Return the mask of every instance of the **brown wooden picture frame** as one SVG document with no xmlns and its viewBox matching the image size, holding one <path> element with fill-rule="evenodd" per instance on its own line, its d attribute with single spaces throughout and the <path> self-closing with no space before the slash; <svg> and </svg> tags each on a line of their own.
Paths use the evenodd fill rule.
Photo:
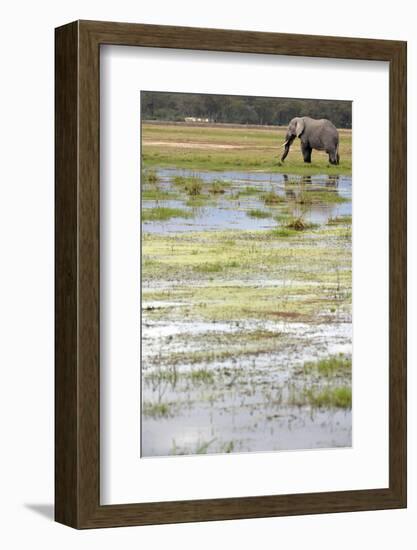
<svg viewBox="0 0 417 550">
<path fill-rule="evenodd" d="M 167 523 L 401 508 L 406 507 L 406 42 L 331 37 L 86 21 L 77 21 L 56 29 L 56 143 L 56 217 L 55 448 L 55 521 L 77 528 L 92 528 Z M 99 68 L 100 46 L 107 44 L 165 48 L 384 61 L 389 62 L 390 109 L 389 224 L 389 487 L 378 489 L 202 500 L 100 505 L 100 447 L 99 264 L 99 202 L 100 198 L 99 165 Z"/>
</svg>

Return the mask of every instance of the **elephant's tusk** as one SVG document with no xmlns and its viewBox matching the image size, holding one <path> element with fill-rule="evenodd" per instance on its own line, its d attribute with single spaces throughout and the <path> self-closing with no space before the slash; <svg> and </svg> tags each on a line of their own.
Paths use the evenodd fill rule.
<svg viewBox="0 0 417 550">
<path fill-rule="evenodd" d="M 281 148 L 287 145 L 287 144 L 289 140 L 286 140 L 284 143 L 279 146 L 279 148 Z"/>
</svg>

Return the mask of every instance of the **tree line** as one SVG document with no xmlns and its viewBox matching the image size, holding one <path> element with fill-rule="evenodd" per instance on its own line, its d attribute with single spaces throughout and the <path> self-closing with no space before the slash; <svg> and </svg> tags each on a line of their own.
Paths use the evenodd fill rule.
<svg viewBox="0 0 417 550">
<path fill-rule="evenodd" d="M 141 93 L 141 112 L 143 120 L 182 121 L 189 117 L 207 119 L 211 122 L 245 124 L 274 125 L 281 125 L 286 126 L 291 119 L 296 116 L 310 116 L 314 118 L 326 118 L 332 121 L 338 128 L 351 128 L 352 122 L 351 101 L 257 97 L 205 94 L 193 94 L 145 91 Z"/>
</svg>

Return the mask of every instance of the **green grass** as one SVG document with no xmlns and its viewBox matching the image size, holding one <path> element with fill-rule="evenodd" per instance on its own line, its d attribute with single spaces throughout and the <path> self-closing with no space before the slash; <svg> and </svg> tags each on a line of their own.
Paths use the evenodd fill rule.
<svg viewBox="0 0 417 550">
<path fill-rule="evenodd" d="M 142 222 L 153 221 L 165 221 L 172 218 L 188 218 L 192 217 L 192 213 L 183 209 L 163 207 L 158 207 L 154 208 L 142 208 Z"/>
<path fill-rule="evenodd" d="M 290 237 L 297 235 L 298 232 L 296 230 L 285 227 L 279 227 L 275 228 L 270 231 L 270 235 L 273 237 L 277 237 L 281 238 Z"/>
<path fill-rule="evenodd" d="M 341 375 L 350 374 L 352 365 L 351 358 L 347 357 L 343 355 L 337 355 L 322 359 L 315 362 L 308 362 L 304 363 L 303 369 L 305 373 L 315 373 L 321 376 L 329 377 L 337 375 Z"/>
<path fill-rule="evenodd" d="M 147 381 L 158 382 L 158 383 L 163 382 L 168 382 L 174 384 L 177 380 L 179 375 L 176 369 L 159 369 L 143 375 Z"/>
<path fill-rule="evenodd" d="M 210 197 L 206 195 L 200 195 L 196 196 L 190 196 L 186 202 L 186 206 L 194 208 L 205 206 L 209 204 L 210 204 Z"/>
<path fill-rule="evenodd" d="M 179 175 L 177 175 L 172 178 L 172 183 L 173 181 L 174 185 L 180 186 L 184 186 L 185 185 L 187 181 L 187 177 Z"/>
<path fill-rule="evenodd" d="M 288 221 L 285 227 L 288 229 L 298 231 L 303 231 L 317 227 L 317 225 L 307 222 L 301 217 L 295 217 L 297 218 L 293 218 Z"/>
<path fill-rule="evenodd" d="M 210 446 L 215 442 L 217 438 L 214 438 L 208 441 L 200 440 L 196 441 L 195 447 L 185 446 L 181 447 L 177 445 L 175 439 L 172 440 L 172 447 L 170 451 L 170 455 L 183 455 L 206 454 L 208 451 Z"/>
<path fill-rule="evenodd" d="M 327 224 L 330 225 L 347 224 L 351 224 L 352 222 L 352 216 L 350 215 L 345 215 L 343 216 L 337 216 L 333 218 L 329 218 Z"/>
<path fill-rule="evenodd" d="M 170 366 L 171 368 L 158 369 L 143 376 L 145 380 L 155 383 L 167 382 L 171 384 L 175 384 L 181 379 L 185 380 L 187 379 L 196 384 L 199 383 L 203 383 L 210 384 L 214 382 L 214 375 L 212 371 L 204 368 L 200 368 L 189 372 L 178 372 L 176 368 L 172 368 L 175 364 Z M 162 415 L 169 412 L 169 407 L 165 404 L 158 404 L 150 406 L 150 410 L 153 416 L 157 414 Z"/>
<path fill-rule="evenodd" d="M 186 193 L 190 196 L 196 196 L 200 195 L 203 187 L 203 183 L 201 178 L 195 177 L 190 177 L 186 182 L 184 186 L 184 189 Z"/>
<path fill-rule="evenodd" d="M 246 212 L 246 213 L 249 217 L 262 219 L 264 218 L 268 218 L 272 216 L 272 214 L 263 210 L 257 209 L 253 209 Z"/>
<path fill-rule="evenodd" d="M 212 371 L 205 369 L 197 369 L 199 370 L 195 370 L 191 371 L 190 376 L 192 382 L 197 383 L 213 383 L 214 379 L 214 375 Z"/>
<path fill-rule="evenodd" d="M 281 196 L 272 191 L 270 191 L 262 195 L 262 199 L 263 199 L 266 205 L 273 205 L 285 202 L 285 199 Z"/>
<path fill-rule="evenodd" d="M 145 416 L 158 417 L 166 417 L 170 415 L 170 409 L 168 405 L 164 403 L 155 403 L 143 402 L 143 413 Z"/>
<path fill-rule="evenodd" d="M 184 187 L 185 191 L 188 195 L 192 197 L 200 195 L 202 190 L 202 181 L 198 178 L 193 178 L 191 181 L 187 182 L 185 186 Z"/>
<path fill-rule="evenodd" d="M 210 446 L 211 445 L 216 441 L 216 437 L 211 440 L 206 442 L 202 442 L 197 444 L 196 454 L 206 454 Z"/>
<path fill-rule="evenodd" d="M 177 175 L 172 180 L 175 185 L 182 187 L 185 192 L 191 197 L 198 196 L 202 193 L 204 182 L 202 178 L 196 175 L 190 176 L 185 176 Z M 207 187 L 208 193 L 213 194 L 224 194 L 227 187 L 230 187 L 230 182 L 220 179 L 214 179 Z"/>
<path fill-rule="evenodd" d="M 312 390 L 306 390 L 305 397 L 309 403 L 314 407 L 322 408 L 324 407 L 343 408 L 347 409 L 352 407 L 352 391 L 350 386 L 341 386 L 332 388 L 330 387 L 318 390 L 310 389 Z"/>
<path fill-rule="evenodd" d="M 198 196 L 201 194 L 203 187 L 203 180 L 199 177 L 195 175 L 191 176 L 181 176 L 177 175 L 172 179 L 174 185 L 182 187 L 186 194 L 192 197 Z"/>
<path fill-rule="evenodd" d="M 177 196 L 173 193 L 159 189 L 157 187 L 153 189 L 142 189 L 142 199 L 145 200 L 171 200 L 176 198 Z"/>
<path fill-rule="evenodd" d="M 239 268 L 241 264 L 235 260 L 228 260 L 223 262 L 203 263 L 198 264 L 193 267 L 194 271 L 202 274 L 206 274 L 219 273 L 225 270 L 232 268 Z"/>
<path fill-rule="evenodd" d="M 224 270 L 224 264 L 223 264 L 219 262 L 214 262 L 216 263 L 202 263 L 193 267 L 194 271 L 201 273 L 218 273 Z"/>
<path fill-rule="evenodd" d="M 348 199 L 340 195 L 336 192 L 321 190 L 315 190 L 313 191 L 303 191 L 296 197 L 295 202 L 301 205 L 321 204 L 330 203 L 342 203 L 347 201 Z"/>
<path fill-rule="evenodd" d="M 194 271 L 196 271 L 200 273 L 217 273 L 221 272 L 224 268 L 223 264 L 222 264 L 218 262 L 216 263 L 203 263 L 199 265 L 194 266 Z"/>
<path fill-rule="evenodd" d="M 147 184 L 155 184 L 159 182 L 159 178 L 158 178 L 156 170 L 151 169 L 147 169 L 142 172 L 142 183 Z"/>
<path fill-rule="evenodd" d="M 252 186 L 246 186 L 246 187 L 238 191 L 238 195 L 241 196 L 249 196 L 258 194 L 260 191 L 261 190 L 257 188 Z"/>
<path fill-rule="evenodd" d="M 214 194 L 224 194 L 226 190 L 227 187 L 230 187 L 230 182 L 227 182 L 220 179 L 217 179 L 212 181 L 208 189 L 209 193 Z"/>
<path fill-rule="evenodd" d="M 175 286 L 169 286 L 169 301 L 184 303 L 184 308 L 158 309 L 148 313 L 155 319 L 173 315 L 180 315 L 188 320 L 210 319 L 216 321 L 246 319 L 292 319 L 303 322 L 334 322 L 333 308 L 340 315 L 350 315 L 351 305 L 351 251 L 341 226 L 314 229 L 314 238 L 305 238 L 310 233 L 278 226 L 267 230 L 245 231 L 240 230 L 188 232 L 169 236 L 143 233 L 142 238 L 142 275 L 144 283 L 153 287 L 160 281 L 176 282 Z M 167 300 L 166 294 L 151 296 L 143 295 L 148 300 Z M 278 279 L 286 283 L 278 286 L 261 283 Z"/>
<path fill-rule="evenodd" d="M 229 441 L 229 442 L 224 443 L 222 447 L 222 452 L 225 453 L 229 453 L 233 452 L 234 448 L 234 443 L 233 441 Z"/>
<path fill-rule="evenodd" d="M 204 128 L 197 128 L 185 125 L 180 126 L 143 124 L 142 129 L 142 159 L 144 167 L 173 167 L 196 170 L 213 170 L 222 171 L 229 170 L 248 171 L 257 170 L 299 175 L 330 174 L 328 175 L 351 174 L 351 130 L 340 131 L 340 151 L 341 161 L 338 166 L 329 165 L 328 155 L 323 152 L 313 151 L 311 164 L 304 163 L 297 138 L 284 162 L 279 161 L 282 152 L 277 146 L 284 141 L 286 128 L 280 127 L 250 128 L 243 126 L 234 128 L 211 125 Z M 170 143 L 168 148 L 163 142 Z M 193 144 L 188 149 L 187 143 Z"/>
</svg>

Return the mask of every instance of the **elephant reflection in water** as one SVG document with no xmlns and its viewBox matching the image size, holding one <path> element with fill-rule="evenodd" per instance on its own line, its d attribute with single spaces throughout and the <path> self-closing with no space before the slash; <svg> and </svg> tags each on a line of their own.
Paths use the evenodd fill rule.
<svg viewBox="0 0 417 550">
<path fill-rule="evenodd" d="M 328 175 L 327 178 L 327 182 L 324 184 L 329 187 L 333 187 L 337 188 L 339 185 L 339 179 L 340 179 L 339 175 Z"/>
<path fill-rule="evenodd" d="M 300 187 L 316 185 L 318 189 L 323 186 L 327 187 L 338 188 L 339 182 L 339 175 L 327 175 L 325 180 L 321 179 L 321 178 L 314 182 L 311 175 L 304 175 L 297 179 L 295 179 L 287 174 L 283 174 L 284 187 L 286 196 L 294 199 Z"/>
<path fill-rule="evenodd" d="M 299 200 L 304 192 L 308 194 L 310 192 L 323 190 L 323 188 L 332 188 L 336 191 L 339 185 L 339 175 L 329 175 L 321 177 L 316 177 L 313 179 L 311 175 L 305 175 L 297 177 L 291 176 L 287 174 L 283 174 L 284 189 L 286 198 L 294 202 L 295 209 L 293 214 L 297 216 L 303 215 L 307 209 L 310 214 L 322 217 L 324 212 L 328 210 L 330 215 L 334 206 L 321 204 L 313 204 Z"/>
<path fill-rule="evenodd" d="M 284 186 L 285 196 L 289 199 L 294 201 L 296 197 L 296 193 L 294 189 L 295 185 L 293 184 L 298 184 L 298 181 L 293 179 L 292 177 L 291 180 L 287 174 L 283 174 Z"/>
<path fill-rule="evenodd" d="M 313 182 L 311 175 L 303 175 L 299 180 L 295 180 L 294 177 L 291 177 L 287 174 L 283 174 L 284 185 L 291 184 L 300 184 L 305 185 L 303 184 L 311 185 Z M 317 180 L 317 184 L 321 185 L 322 183 L 328 187 L 338 187 L 340 176 L 337 174 L 330 174 L 326 176 L 326 180 Z"/>
<path fill-rule="evenodd" d="M 319 187 L 323 186 L 337 188 L 339 184 L 339 175 L 333 174 L 328 174 L 325 178 L 323 177 L 319 177 L 321 178 L 313 182 L 312 179 L 311 175 L 307 175 L 302 177 L 302 183 L 310 185 L 314 183 Z"/>
</svg>

